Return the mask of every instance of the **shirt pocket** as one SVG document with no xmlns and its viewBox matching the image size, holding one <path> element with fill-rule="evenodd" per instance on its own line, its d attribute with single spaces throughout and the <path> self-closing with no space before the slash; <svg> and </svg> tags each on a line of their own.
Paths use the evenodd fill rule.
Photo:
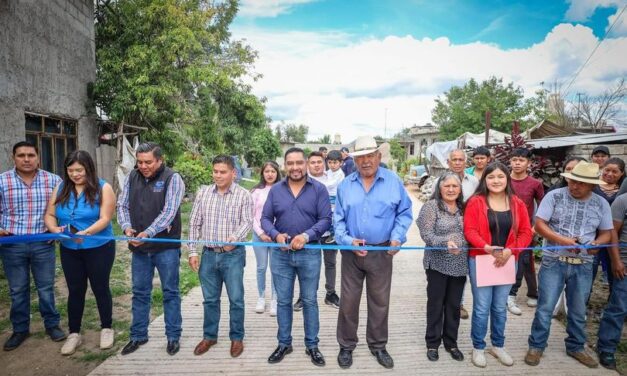
<svg viewBox="0 0 627 376">
<path fill-rule="evenodd" d="M 387 218 L 393 216 L 395 209 L 395 208 L 392 203 L 386 202 L 376 201 L 378 202 L 373 203 L 373 209 L 372 213 L 374 217 L 381 218 Z"/>
</svg>

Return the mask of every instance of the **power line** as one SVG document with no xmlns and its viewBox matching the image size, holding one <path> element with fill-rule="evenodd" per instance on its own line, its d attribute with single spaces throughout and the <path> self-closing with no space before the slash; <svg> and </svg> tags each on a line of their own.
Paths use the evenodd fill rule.
<svg viewBox="0 0 627 376">
<path fill-rule="evenodd" d="M 568 85 L 565 90 L 565 96 L 568 96 L 568 91 L 578 76 L 590 60 L 601 44 L 609 34 L 615 25 L 620 19 L 623 13 L 627 7 L 627 5 L 624 5 L 617 17 L 614 20 L 603 36 L 599 41 L 586 60 L 575 74 Z"/>
</svg>

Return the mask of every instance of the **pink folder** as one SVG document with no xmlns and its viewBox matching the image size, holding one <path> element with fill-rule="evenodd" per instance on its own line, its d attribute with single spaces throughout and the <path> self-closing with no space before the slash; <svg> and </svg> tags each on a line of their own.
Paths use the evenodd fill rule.
<svg viewBox="0 0 627 376">
<path fill-rule="evenodd" d="M 514 284 L 516 275 L 515 264 L 515 257 L 512 255 L 503 267 L 498 267 L 494 266 L 494 257 L 488 254 L 485 255 L 479 255 L 475 257 L 476 265 L 476 272 L 477 286 L 481 287 L 503 285 Z"/>
</svg>

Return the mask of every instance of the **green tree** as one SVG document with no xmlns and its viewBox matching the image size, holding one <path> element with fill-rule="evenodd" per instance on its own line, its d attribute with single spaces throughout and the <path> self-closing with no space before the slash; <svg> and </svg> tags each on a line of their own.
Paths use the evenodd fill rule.
<svg viewBox="0 0 627 376">
<path fill-rule="evenodd" d="M 221 152 L 240 154 L 248 147 L 255 129 L 267 125 L 264 103 L 250 93 L 250 87 L 243 83 L 243 78 L 252 74 L 251 69 L 257 55 L 250 47 L 232 39 L 228 28 L 237 12 L 237 0 L 216 1 L 201 0 L 98 0 L 96 4 L 95 23 L 97 78 L 90 90 L 95 104 L 113 121 L 149 127 L 147 134 L 142 134 L 143 138 L 160 142 L 171 159 L 175 159 L 186 149 L 195 153 L 210 154 Z"/>
<path fill-rule="evenodd" d="M 526 129 L 545 117 L 544 106 L 544 97 L 525 99 L 523 89 L 519 87 L 515 87 L 513 83 L 504 84 L 502 78 L 492 77 L 480 83 L 471 78 L 463 87 L 455 86 L 436 99 L 436 105 L 432 112 L 432 121 L 439 126 L 441 139 L 446 140 L 454 139 L 465 132 L 480 133 L 485 130 L 485 111 L 491 111 L 491 128 L 506 133 L 511 133 L 513 121 L 520 121 L 522 129 Z"/>
<path fill-rule="evenodd" d="M 394 139 L 389 140 L 390 149 L 390 153 L 395 161 L 400 165 L 401 164 L 406 160 L 407 156 L 405 149 L 402 147 L 398 140 Z"/>
<path fill-rule="evenodd" d="M 331 135 L 327 134 L 325 134 L 316 141 L 316 143 L 326 144 L 330 144 L 332 143 L 331 139 Z"/>
<path fill-rule="evenodd" d="M 306 143 L 309 127 L 303 124 L 298 125 L 294 124 L 289 124 L 281 123 L 276 126 L 275 131 L 275 135 L 281 142 Z"/>
<path fill-rule="evenodd" d="M 256 130 L 252 138 L 251 145 L 245 152 L 244 156 L 249 165 L 257 167 L 261 167 L 263 163 L 269 160 L 274 160 L 281 155 L 281 149 L 278 140 L 275 138 L 270 129 L 264 127 Z"/>
</svg>

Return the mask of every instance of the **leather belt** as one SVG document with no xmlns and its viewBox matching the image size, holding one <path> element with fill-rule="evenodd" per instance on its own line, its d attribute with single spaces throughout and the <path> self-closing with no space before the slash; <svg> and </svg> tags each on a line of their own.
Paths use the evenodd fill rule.
<svg viewBox="0 0 627 376">
<path fill-rule="evenodd" d="M 209 251 L 217 253 L 220 253 L 229 252 L 225 250 L 224 247 L 210 247 L 204 246 L 203 249 Z"/>
<path fill-rule="evenodd" d="M 367 246 L 374 246 L 383 247 L 391 245 L 389 240 L 384 242 L 376 244 L 366 243 Z"/>
<path fill-rule="evenodd" d="M 560 256 L 558 258 L 559 261 L 564 262 L 568 264 L 575 265 L 579 265 L 584 264 L 584 260 L 580 258 L 576 257 Z"/>
</svg>

